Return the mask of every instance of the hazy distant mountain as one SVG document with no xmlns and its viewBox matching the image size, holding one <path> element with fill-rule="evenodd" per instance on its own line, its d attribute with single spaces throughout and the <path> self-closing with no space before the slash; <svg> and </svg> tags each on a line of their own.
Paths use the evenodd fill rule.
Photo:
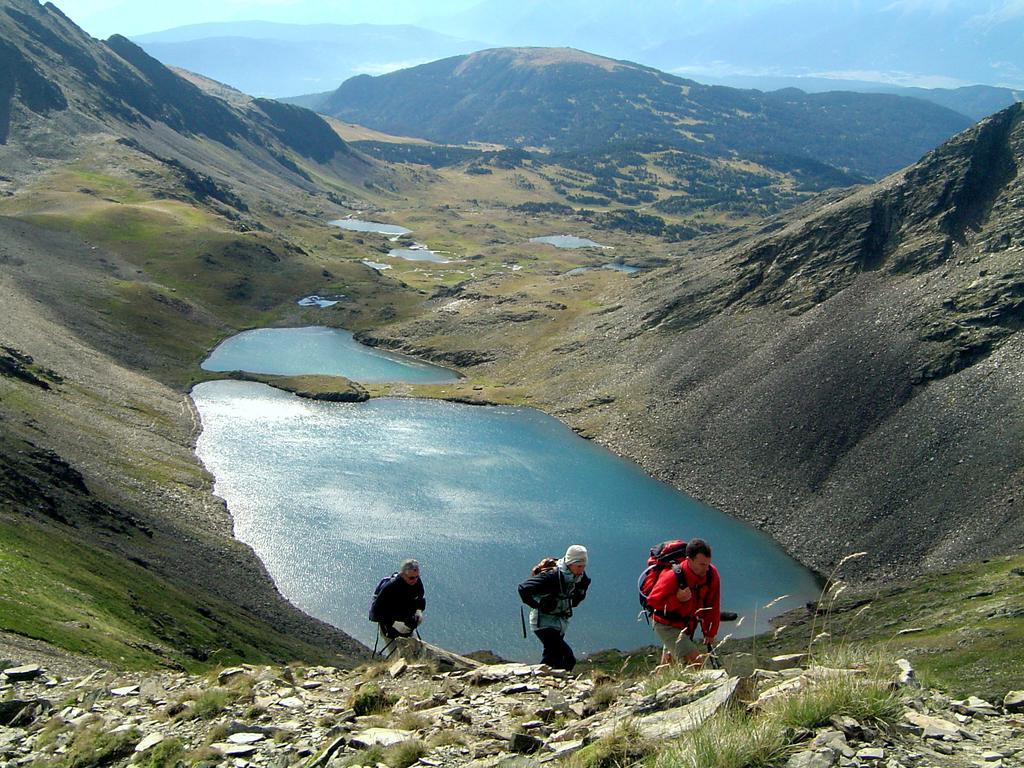
<svg viewBox="0 0 1024 768">
<path fill-rule="evenodd" d="M 965 115 L 973 120 L 980 120 L 1024 99 L 1024 91 L 983 85 L 965 86 L 957 88 L 928 88 L 906 87 L 867 81 L 805 77 L 759 76 L 736 75 L 710 78 L 710 83 L 734 87 L 769 91 L 787 88 L 797 88 L 812 94 L 833 91 L 851 91 L 863 93 L 886 93 L 917 98 L 938 104 Z"/>
<path fill-rule="evenodd" d="M 810 95 L 796 89 L 770 93 L 706 86 L 641 66 L 567 49 L 496 49 L 440 61 L 374 78 L 363 76 L 346 81 L 319 109 L 324 113 L 390 133 L 453 143 L 476 141 L 550 148 L 561 151 L 584 151 L 614 144 L 668 145 L 705 157 L 751 157 L 772 153 L 807 158 L 874 177 L 899 169 L 971 123 L 965 116 L 920 100 L 881 94 L 830 93 Z"/>
<path fill-rule="evenodd" d="M 193 71 L 256 96 L 293 96 L 332 89 L 350 77 L 363 73 L 377 74 L 487 47 L 482 44 L 411 26 L 339 25 L 297 25 L 266 22 L 239 22 L 190 25 L 132 38 L 147 52 L 164 63 Z"/>
<path fill-rule="evenodd" d="M 1024 31 L 1024 6 L 1005 0 L 981 3 L 965 0 L 927 3 L 914 0 L 753 0 L 743 3 L 722 3 L 711 0 L 648 0 L 642 4 L 597 0 L 562 0 L 557 4 L 539 0 L 522 0 L 514 4 L 499 0 L 485 0 L 470 11 L 454 16 L 424 20 L 430 28 L 510 46 L 533 45 L 571 46 L 687 74 L 701 81 L 703 74 L 818 75 L 860 73 L 860 79 L 922 86 L 928 78 L 950 78 L 951 82 L 1024 86 L 1024 61 L 1021 54 Z"/>
</svg>

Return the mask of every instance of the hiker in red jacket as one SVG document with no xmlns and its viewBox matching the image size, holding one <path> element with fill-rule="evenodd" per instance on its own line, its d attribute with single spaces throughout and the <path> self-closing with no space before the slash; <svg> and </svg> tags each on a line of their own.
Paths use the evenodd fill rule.
<svg viewBox="0 0 1024 768">
<path fill-rule="evenodd" d="M 704 644 L 708 650 L 713 646 L 720 624 L 720 578 L 717 570 L 711 563 L 711 549 L 703 539 L 691 539 L 686 546 L 686 557 L 680 565 L 679 577 L 673 568 L 665 568 L 658 577 L 647 598 L 652 609 L 653 627 L 664 648 L 661 663 L 668 663 L 675 659 L 683 659 L 688 665 L 700 664 L 706 649 L 693 640 L 697 625 L 701 627 Z"/>
</svg>

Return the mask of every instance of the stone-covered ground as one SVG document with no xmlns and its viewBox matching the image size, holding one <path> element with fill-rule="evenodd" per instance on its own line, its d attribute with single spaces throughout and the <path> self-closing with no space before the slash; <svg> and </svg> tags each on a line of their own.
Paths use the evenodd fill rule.
<svg viewBox="0 0 1024 768">
<path fill-rule="evenodd" d="M 770 700 L 813 687 L 833 678 L 862 676 L 864 670 L 809 667 L 759 671 L 742 679 L 716 669 L 623 680 L 602 673 L 574 676 L 539 665 L 504 664 L 486 665 L 446 657 L 428 660 L 391 660 L 351 671 L 330 667 L 233 667 L 202 678 L 173 672 L 116 672 L 98 669 L 84 675 L 62 677 L 37 665 L 7 665 L 0 681 L 0 768 L 27 766 L 226 765 L 235 768 L 338 767 L 355 765 L 516 766 L 561 761 L 597 740 L 623 733 L 661 748 L 727 706 L 757 709 Z M 891 683 L 901 700 L 896 721 L 885 724 L 838 716 L 817 729 L 797 729 L 788 735 L 791 746 L 779 762 L 793 768 L 926 768 L 930 766 L 986 766 L 1011 768 L 1024 765 L 1024 692 L 1010 692 L 1003 701 L 957 700 L 919 686 L 906 663 L 892 667 Z"/>
</svg>

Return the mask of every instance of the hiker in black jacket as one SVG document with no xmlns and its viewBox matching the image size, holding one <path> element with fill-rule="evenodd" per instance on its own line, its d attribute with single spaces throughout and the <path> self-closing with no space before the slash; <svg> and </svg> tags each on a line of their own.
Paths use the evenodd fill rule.
<svg viewBox="0 0 1024 768">
<path fill-rule="evenodd" d="M 378 624 L 380 634 L 388 644 L 397 638 L 409 638 L 422 621 L 425 604 L 425 594 L 418 561 L 411 559 L 402 561 L 398 571 L 390 577 L 381 581 L 371 604 L 370 618 Z"/>
<path fill-rule="evenodd" d="M 571 545 L 561 560 L 542 561 L 533 571 L 534 575 L 519 585 L 518 589 L 522 602 L 531 607 L 530 618 L 531 628 L 543 645 L 542 663 L 556 669 L 572 670 L 576 663 L 576 658 L 564 638 L 574 608 L 584 600 L 591 581 L 585 572 L 588 556 L 586 548 L 579 545 Z"/>
</svg>

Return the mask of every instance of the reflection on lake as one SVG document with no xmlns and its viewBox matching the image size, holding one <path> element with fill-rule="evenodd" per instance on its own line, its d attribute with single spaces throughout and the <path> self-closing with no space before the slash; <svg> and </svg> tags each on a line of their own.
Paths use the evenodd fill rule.
<svg viewBox="0 0 1024 768">
<path fill-rule="evenodd" d="M 540 648 L 533 637 L 521 639 L 517 585 L 541 556 L 562 554 L 568 544 L 581 543 L 590 549 L 591 592 L 570 626 L 570 642 L 580 653 L 614 646 L 626 650 L 653 642 L 653 632 L 637 619 L 636 581 L 651 545 L 668 538 L 702 536 L 709 540 L 723 578 L 723 608 L 748 614 L 742 630 L 754 630 L 754 611 L 783 593 L 791 595 L 772 610 L 793 608 L 818 595 L 814 578 L 763 535 L 647 477 L 638 467 L 577 436 L 557 420 L 526 408 L 465 406 L 439 401 L 380 399 L 357 405 L 313 402 L 250 382 L 220 381 L 200 384 L 192 392 L 204 426 L 196 451 L 216 479 L 216 492 L 228 501 L 238 538 L 254 547 L 283 593 L 301 608 L 372 645 L 374 628 L 365 617 L 376 580 L 393 571 L 404 556 L 421 560 L 428 607 L 422 637 L 459 652 L 487 648 L 509 658 L 538 660 Z M 758 630 L 765 628 L 766 611 L 760 610 Z"/>
<path fill-rule="evenodd" d="M 351 218 L 329 221 L 329 225 L 338 227 L 345 230 L 376 233 L 390 235 L 404 235 L 412 231 L 400 226 Z"/>
<path fill-rule="evenodd" d="M 424 246 L 412 248 L 400 248 L 390 250 L 388 255 L 392 257 L 400 258 L 411 261 L 439 263 L 449 263 L 449 260 L 438 253 L 430 250 Z"/>
<path fill-rule="evenodd" d="M 363 383 L 398 381 L 425 383 L 438 383 L 458 380 L 458 374 L 448 369 L 358 343 L 349 331 L 322 327 L 260 329 L 243 332 L 222 342 L 202 364 L 202 369 L 214 371 L 242 371 L 281 375 L 315 374 L 338 375 Z"/>
</svg>

